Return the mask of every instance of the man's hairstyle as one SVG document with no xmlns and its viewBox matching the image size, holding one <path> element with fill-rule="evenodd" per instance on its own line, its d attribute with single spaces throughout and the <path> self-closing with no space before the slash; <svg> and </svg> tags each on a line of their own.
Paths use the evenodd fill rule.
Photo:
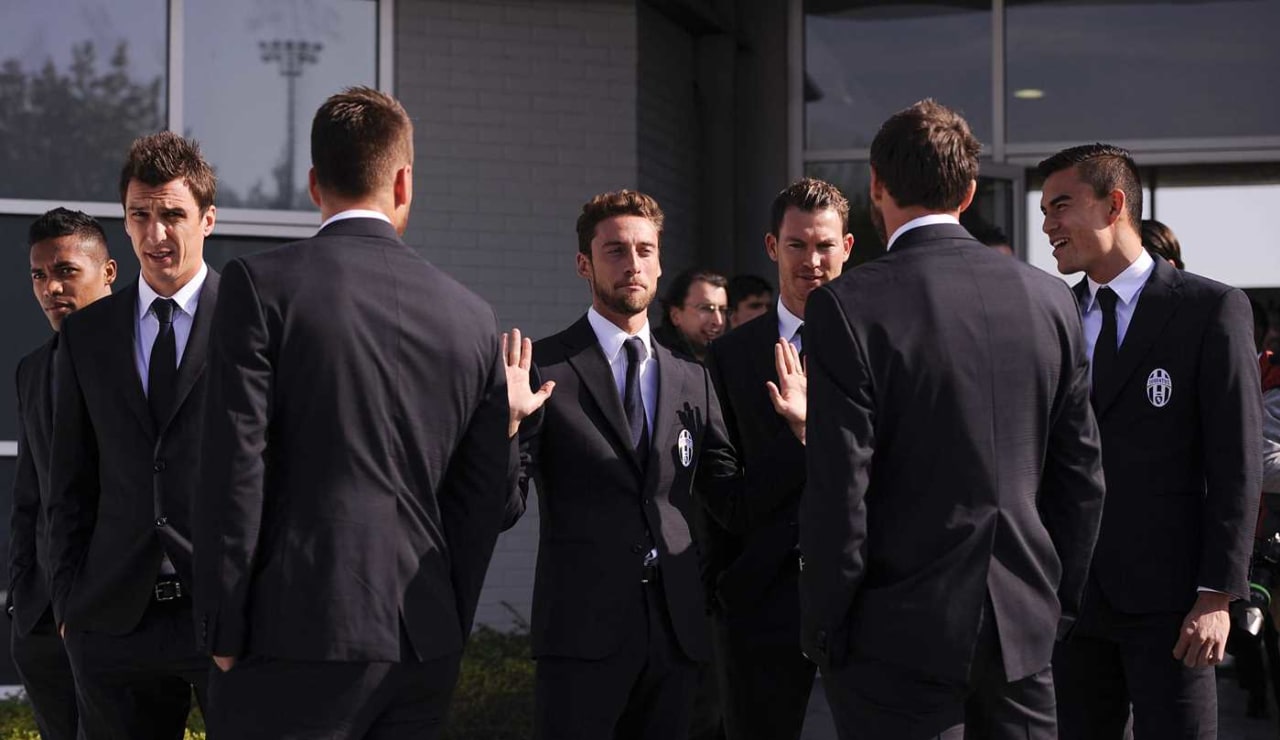
<svg viewBox="0 0 1280 740">
<path fill-rule="evenodd" d="M 202 156 L 198 143 L 194 140 L 184 138 L 170 131 L 164 131 L 139 138 L 133 142 L 127 159 L 121 171 L 119 186 L 122 205 L 125 204 L 129 182 L 136 180 L 150 187 L 157 187 L 177 179 L 183 180 L 203 213 L 214 203 L 216 192 L 216 179 L 212 169 Z"/>
<path fill-rule="evenodd" d="M 770 233 L 778 237 L 783 219 L 787 210 L 793 207 L 805 212 L 812 213 L 827 209 L 834 209 L 840 217 L 842 234 L 848 233 L 849 201 L 835 185 L 822 180 L 806 177 L 796 181 L 776 195 L 771 207 Z"/>
<path fill-rule="evenodd" d="M 87 252 L 100 264 L 110 259 L 105 231 L 96 219 L 82 212 L 59 207 L 46 212 L 34 221 L 29 227 L 27 244 L 29 248 L 40 242 L 61 237 L 74 236 L 78 238 L 82 248 Z"/>
<path fill-rule="evenodd" d="M 675 277 L 668 287 L 661 299 L 663 314 L 664 324 L 670 324 L 670 308 L 683 308 L 690 289 L 696 282 L 705 282 L 717 288 L 727 288 L 728 281 L 724 276 L 706 269 L 698 268 L 691 268 L 683 271 Z"/>
<path fill-rule="evenodd" d="M 749 297 L 765 293 L 772 295 L 774 291 L 772 285 L 762 277 L 751 274 L 736 275 L 728 281 L 727 288 L 729 306 L 731 310 L 737 309 L 738 304 Z"/>
<path fill-rule="evenodd" d="M 1141 220 L 1140 234 L 1142 244 L 1156 257 L 1171 261 L 1180 270 L 1186 269 L 1182 258 L 1180 244 L 1174 232 L 1166 225 L 1159 221 L 1153 219 Z"/>
<path fill-rule="evenodd" d="M 1142 209 L 1142 187 L 1138 169 L 1128 150 L 1101 142 L 1065 149 L 1040 162 L 1037 168 L 1040 174 L 1046 178 L 1057 172 L 1075 167 L 1081 180 L 1092 188 L 1096 197 L 1104 198 L 1117 188 L 1125 193 L 1126 209 L 1134 229 L 1140 228 Z"/>
<path fill-rule="evenodd" d="M 579 252 L 589 257 L 591 253 L 590 247 L 597 225 L 608 218 L 619 216 L 638 216 L 651 220 L 660 236 L 663 228 L 664 215 L 657 202 L 650 196 L 640 192 L 625 189 L 597 195 L 584 204 L 576 225 Z"/>
<path fill-rule="evenodd" d="M 871 145 L 870 164 L 894 201 L 901 207 L 919 206 L 934 211 L 953 211 L 959 208 L 978 174 L 978 159 L 981 147 L 964 118 L 954 111 L 930 99 L 925 99 L 891 116 L 880 128 Z"/>
<path fill-rule="evenodd" d="M 315 113 L 311 131 L 311 158 L 318 183 L 324 190 L 346 198 L 362 198 L 373 194 L 390 185 L 397 169 L 413 160 L 412 123 L 405 109 L 394 97 L 368 87 L 351 87 L 328 98 Z"/>
<path fill-rule="evenodd" d="M 989 222 L 981 216 L 975 213 L 970 209 L 961 214 L 960 219 L 961 225 L 970 233 L 973 238 L 986 246 L 993 246 L 1002 245 L 1011 246 L 1010 240 L 1004 231 L 998 226 Z"/>
</svg>

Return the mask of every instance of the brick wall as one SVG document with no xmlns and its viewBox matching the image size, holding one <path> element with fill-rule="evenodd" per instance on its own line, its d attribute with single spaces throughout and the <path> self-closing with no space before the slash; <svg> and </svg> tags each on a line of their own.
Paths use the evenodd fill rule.
<svg viewBox="0 0 1280 740">
<path fill-rule="evenodd" d="M 582 203 L 598 191 L 637 186 L 636 43 L 635 0 L 402 0 L 396 4 L 396 93 L 415 120 L 415 200 L 406 241 L 493 304 L 503 328 L 517 325 L 535 338 L 555 332 L 579 317 L 590 302 L 588 289 L 574 273 L 574 223 Z M 537 540 L 537 507 L 531 498 L 529 514 L 499 541 L 481 599 L 477 622 L 504 628 L 513 624 L 506 602 L 525 619 L 529 617 Z"/>
</svg>

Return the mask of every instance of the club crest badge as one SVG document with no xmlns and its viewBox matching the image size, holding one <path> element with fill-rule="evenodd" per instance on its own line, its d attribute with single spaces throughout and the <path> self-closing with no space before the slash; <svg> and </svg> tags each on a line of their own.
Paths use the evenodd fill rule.
<svg viewBox="0 0 1280 740">
<path fill-rule="evenodd" d="M 1156 408 L 1161 408 L 1168 404 L 1172 396 L 1172 381 L 1168 372 L 1160 367 L 1150 373 L 1147 380 L 1146 391 L 1149 402 Z"/>
<path fill-rule="evenodd" d="M 692 464 L 694 447 L 692 434 L 686 429 L 682 429 L 678 436 L 678 449 L 680 461 L 683 466 L 687 468 Z"/>
</svg>

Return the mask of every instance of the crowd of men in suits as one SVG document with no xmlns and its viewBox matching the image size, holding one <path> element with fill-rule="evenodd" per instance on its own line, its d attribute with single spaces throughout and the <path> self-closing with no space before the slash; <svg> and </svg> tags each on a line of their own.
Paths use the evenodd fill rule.
<svg viewBox="0 0 1280 740">
<path fill-rule="evenodd" d="M 18 366 L 20 430 L 9 588 L 14 655 L 45 738 L 180 738 L 194 688 L 212 738 L 431 738 L 439 735 L 496 537 L 520 517 L 535 483 L 541 528 L 531 624 L 537 738 L 798 738 L 818 669 L 842 738 L 1122 738 L 1129 720 L 1138 739 L 1215 736 L 1214 666 L 1224 657 L 1230 600 L 1248 596 L 1246 573 L 1262 477 L 1259 367 L 1242 292 L 1152 260 L 1139 239 L 1142 189 L 1130 155 L 1106 144 L 1071 148 L 1042 162 L 1044 229 L 1062 273 L 1085 272 L 1076 288 L 979 243 L 957 220 L 975 196 L 979 146 L 959 114 L 926 100 L 888 119 L 871 145 L 871 212 L 887 255 L 845 272 L 853 246 L 847 198 L 832 184 L 803 178 L 775 198 L 763 247 L 778 267 L 776 303 L 757 282 L 686 271 L 666 294 L 663 344 L 647 320 L 661 274 L 662 209 L 649 195 L 624 189 L 591 197 L 577 218 L 576 272 L 590 287 L 590 309 L 565 330 L 537 341 L 499 329 L 491 307 L 401 242 L 413 197 L 413 124 L 395 99 L 358 87 L 329 98 L 313 118 L 309 191 L 324 221 L 315 237 L 208 269 L 202 243 L 216 226 L 215 177 L 194 142 L 169 132 L 137 139 L 121 172 L 120 195 L 141 275 L 120 292 L 102 228 L 84 214 L 56 208 L 30 228 L 31 284 L 55 334 Z M 725 318 L 729 299 L 755 318 Z"/>
</svg>

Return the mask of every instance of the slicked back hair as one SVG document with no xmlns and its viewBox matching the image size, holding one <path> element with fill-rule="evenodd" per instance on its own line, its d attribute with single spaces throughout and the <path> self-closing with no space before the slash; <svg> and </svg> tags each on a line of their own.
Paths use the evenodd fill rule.
<svg viewBox="0 0 1280 740">
<path fill-rule="evenodd" d="M 345 198 L 364 198 L 390 186 L 398 168 L 413 161 L 413 129 L 411 120 L 400 102 L 390 95 L 368 87 L 350 87 L 328 98 L 320 107 L 313 118 L 311 134 L 311 158 L 318 183 L 323 190 Z"/>
<path fill-rule="evenodd" d="M 918 206 L 934 211 L 955 211 L 962 204 L 970 186 L 978 175 L 981 146 L 963 117 L 949 108 L 931 99 L 925 99 L 891 116 L 880 128 L 872 143 L 869 163 L 896 203 L 902 208 Z"/>
<path fill-rule="evenodd" d="M 110 258 L 105 231 L 96 219 L 82 212 L 59 207 L 46 212 L 29 226 L 27 244 L 29 248 L 42 241 L 74 235 L 80 241 L 82 249 L 92 256 L 97 264 L 102 264 Z"/>
<path fill-rule="evenodd" d="M 619 216 L 636 216 L 646 218 L 652 222 L 660 237 L 663 228 L 664 214 L 655 199 L 641 192 L 625 189 L 599 194 L 583 205 L 576 224 L 579 252 L 591 257 L 591 244 L 597 225 L 608 218 Z"/>
<path fill-rule="evenodd" d="M 1040 162 L 1038 166 L 1039 173 L 1046 178 L 1057 172 L 1075 167 L 1081 180 L 1091 186 L 1097 198 L 1106 198 L 1111 191 L 1118 189 L 1124 192 L 1126 200 L 1126 210 L 1134 230 L 1140 230 L 1142 218 L 1142 187 L 1138 168 L 1128 151 L 1120 147 L 1102 143 L 1094 143 L 1065 149 Z"/>
<path fill-rule="evenodd" d="M 157 187 L 181 178 L 191 192 L 202 214 L 214 203 L 216 192 L 216 178 L 211 167 L 202 156 L 199 145 L 195 140 L 184 138 L 170 131 L 163 131 L 158 133 L 138 138 L 133 142 L 127 160 L 122 169 L 119 184 L 121 203 L 125 205 L 129 183 L 134 179 L 149 187 Z"/>
<path fill-rule="evenodd" d="M 794 207 L 803 212 L 812 213 L 828 209 L 835 210 L 840 217 L 842 234 L 848 233 L 849 203 L 846 197 L 835 185 L 819 179 L 806 177 L 794 182 L 776 195 L 771 207 L 770 233 L 777 239 L 787 209 Z"/>
</svg>

